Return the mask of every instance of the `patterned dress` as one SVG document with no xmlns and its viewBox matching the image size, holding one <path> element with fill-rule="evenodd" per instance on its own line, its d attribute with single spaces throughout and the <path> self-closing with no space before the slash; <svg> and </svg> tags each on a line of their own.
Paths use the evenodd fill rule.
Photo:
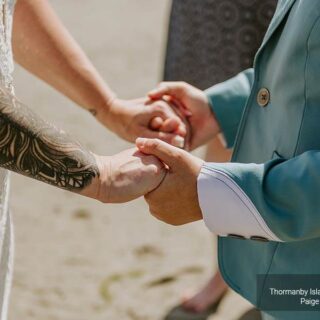
<svg viewBox="0 0 320 320">
<path fill-rule="evenodd" d="M 9 171 L 0 168 L 0 320 L 6 320 L 7 316 L 9 296 L 11 284 L 13 263 L 13 234 L 8 205 L 9 189 Z M 12 76 L 13 70 L 13 64 L 11 40 L 12 23 L 14 4 L 15 0 L 0 0 L 0 85 L 8 89 L 13 92 Z"/>
<path fill-rule="evenodd" d="M 252 66 L 254 55 L 259 47 L 276 7 L 277 0 L 173 0 L 172 7 L 164 76 L 164 80 L 177 81 L 182 80 L 204 89 L 229 78 L 241 71 Z"/>
</svg>

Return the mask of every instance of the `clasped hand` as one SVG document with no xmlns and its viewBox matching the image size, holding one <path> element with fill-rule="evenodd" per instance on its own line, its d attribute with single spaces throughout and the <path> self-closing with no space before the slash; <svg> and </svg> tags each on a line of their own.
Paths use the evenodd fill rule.
<svg viewBox="0 0 320 320">
<path fill-rule="evenodd" d="M 165 105 L 155 104 L 149 110 L 144 109 L 142 113 L 130 107 L 130 103 L 124 108 L 115 108 L 128 116 L 122 117 L 128 125 L 119 127 L 128 129 L 117 133 L 128 140 L 136 136 L 143 135 L 148 138 L 138 138 L 136 142 L 137 149 L 128 150 L 112 157 L 97 157 L 101 172 L 100 181 L 96 197 L 101 201 L 114 203 L 129 201 L 144 195 L 149 207 L 151 214 L 160 220 L 173 225 L 179 225 L 199 220 L 202 216 L 197 193 L 197 179 L 201 169 L 203 161 L 193 156 L 184 150 L 175 147 L 159 139 L 171 142 L 177 134 L 188 139 L 188 146 L 193 149 L 208 141 L 219 132 L 219 127 L 209 106 L 207 98 L 203 92 L 183 82 L 163 83 L 156 89 L 149 93 L 149 97 L 154 100 L 163 99 L 172 105 L 173 111 L 168 110 Z M 145 128 L 148 121 L 150 129 L 141 132 L 141 128 Z M 134 122 L 127 120 L 136 118 Z M 143 101 L 137 101 L 140 106 Z"/>
<path fill-rule="evenodd" d="M 174 225 L 180 225 L 195 221 L 202 219 L 201 210 L 199 204 L 197 190 L 197 179 L 203 163 L 201 159 L 197 158 L 183 150 L 177 148 L 157 139 L 138 138 L 136 142 L 137 146 L 142 153 L 155 156 L 165 164 L 166 168 L 166 174 L 162 182 L 157 188 L 145 195 L 145 199 L 149 206 L 150 213 L 158 219 L 167 223 Z"/>
<path fill-rule="evenodd" d="M 95 198 L 105 203 L 120 203 L 129 201 L 144 195 L 149 206 L 150 212 L 158 219 L 173 225 L 179 225 L 195 221 L 202 218 L 197 195 L 197 180 L 203 161 L 195 157 L 184 150 L 172 146 L 158 139 L 137 138 L 136 144 L 138 149 L 130 149 L 111 157 L 100 157 L 96 156 L 100 174 L 99 178 L 94 185 L 94 189 Z"/>
<path fill-rule="evenodd" d="M 140 138 L 135 141 L 138 148 L 144 154 L 156 156 L 166 167 L 166 175 L 158 187 L 144 196 L 149 206 L 150 213 L 158 219 L 167 223 L 174 225 L 180 225 L 195 221 L 202 219 L 202 215 L 198 199 L 197 186 L 197 181 L 203 162 L 202 160 L 193 156 L 185 151 L 174 147 L 164 142 L 157 139 L 152 139 Z M 161 83 L 158 88 L 149 93 L 149 97 L 153 99 L 165 98 L 176 106 L 187 118 L 189 125 L 190 132 L 186 135 L 188 138 L 187 144 L 191 150 L 207 142 L 216 135 L 220 130 L 219 126 L 209 106 L 208 100 L 204 92 L 194 87 L 183 82 L 169 82 L 165 83 Z"/>
</svg>

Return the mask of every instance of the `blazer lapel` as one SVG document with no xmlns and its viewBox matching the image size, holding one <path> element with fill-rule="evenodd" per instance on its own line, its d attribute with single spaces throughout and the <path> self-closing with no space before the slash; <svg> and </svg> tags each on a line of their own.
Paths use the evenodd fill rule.
<svg viewBox="0 0 320 320">
<path fill-rule="evenodd" d="M 264 47 L 273 34 L 279 26 L 285 17 L 288 12 L 291 8 L 295 2 L 297 0 L 279 0 L 278 2 L 278 6 L 274 16 L 266 33 L 262 43 L 257 53 L 257 56 L 259 53 Z"/>
</svg>

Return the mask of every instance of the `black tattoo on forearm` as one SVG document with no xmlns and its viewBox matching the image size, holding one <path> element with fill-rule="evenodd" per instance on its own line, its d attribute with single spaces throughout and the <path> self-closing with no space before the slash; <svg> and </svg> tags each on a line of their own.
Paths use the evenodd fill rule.
<svg viewBox="0 0 320 320">
<path fill-rule="evenodd" d="M 12 95 L 3 89 L 0 89 L 0 166 L 16 172 L 42 181 L 61 188 L 76 192 L 81 190 L 92 182 L 91 181 L 100 174 L 94 156 L 77 142 L 72 139 L 64 132 L 51 125 L 42 119 L 27 107 L 22 104 Z"/>
</svg>

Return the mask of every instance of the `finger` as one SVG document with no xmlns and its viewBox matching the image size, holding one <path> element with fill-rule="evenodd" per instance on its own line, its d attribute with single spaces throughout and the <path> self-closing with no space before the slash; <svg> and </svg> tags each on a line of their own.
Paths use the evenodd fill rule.
<svg viewBox="0 0 320 320">
<path fill-rule="evenodd" d="M 155 156 L 166 164 L 172 169 L 181 166 L 181 160 L 184 164 L 184 160 L 181 156 L 183 151 L 173 146 L 158 139 L 154 139 L 138 138 L 136 141 L 136 145 L 140 151 L 146 154 L 150 154 Z"/>
<path fill-rule="evenodd" d="M 187 130 L 186 125 L 179 120 L 177 119 L 168 119 L 164 121 L 162 126 L 159 129 L 159 131 L 164 132 L 173 133 L 185 138 L 187 134 Z"/>
<path fill-rule="evenodd" d="M 174 133 L 172 134 L 178 135 L 184 138 L 187 134 L 187 130 L 186 125 L 180 122 L 180 120 L 176 119 L 168 119 L 164 121 L 161 117 L 155 117 L 150 121 L 149 128 L 156 131 L 160 131 L 166 133 Z M 181 144 L 177 145 L 178 146 Z"/>
<path fill-rule="evenodd" d="M 184 82 L 161 82 L 158 87 L 152 90 L 148 93 L 148 96 L 152 99 L 160 99 L 162 96 L 167 95 L 180 99 L 184 97 L 185 93 L 186 85 Z"/>
<path fill-rule="evenodd" d="M 191 137 L 191 128 L 189 120 L 189 118 L 192 114 L 190 112 L 186 113 L 182 112 L 184 111 L 172 101 L 172 103 L 168 102 L 172 110 L 178 117 L 179 125 L 177 129 L 173 132 L 179 135 L 185 139 L 185 143 L 184 148 L 188 150 L 189 141 Z M 160 128 L 160 131 L 166 131 L 162 129 L 164 128 Z M 166 96 L 168 97 L 166 98 L 172 98 L 170 97 Z"/>
<path fill-rule="evenodd" d="M 169 103 L 173 104 L 175 108 L 176 107 L 181 112 L 183 116 L 187 117 L 191 117 L 192 116 L 192 112 L 179 100 L 176 98 L 172 96 L 166 96 L 162 98 Z"/>
<path fill-rule="evenodd" d="M 161 118 L 163 121 L 169 118 L 171 118 L 176 117 L 175 113 L 169 108 L 168 107 L 167 103 L 161 100 L 158 101 L 154 102 L 150 105 L 150 107 L 146 110 L 146 114 L 149 114 L 151 120 L 152 119 L 157 118 Z"/>
<path fill-rule="evenodd" d="M 165 125 L 161 128 L 159 125 L 161 121 L 160 119 L 153 120 L 152 125 L 148 127 L 154 130 L 158 130 L 164 132 L 175 133 L 183 137 L 186 136 L 187 132 L 186 124 L 187 120 L 183 113 L 179 109 L 175 104 L 166 101 L 163 99 L 153 103 L 149 109 L 150 115 L 153 118 L 161 118 L 163 122 L 161 123 Z"/>
<path fill-rule="evenodd" d="M 141 131 L 139 135 L 144 138 L 153 139 L 158 139 L 166 142 L 167 143 L 179 148 L 183 149 L 185 146 L 185 139 L 177 134 L 175 133 L 166 133 L 161 131 L 147 130 L 149 129 Z"/>
<path fill-rule="evenodd" d="M 160 131 L 162 131 L 166 132 L 167 130 L 171 130 L 175 133 L 185 138 L 187 136 L 189 127 L 189 123 L 187 118 L 179 112 L 179 111 L 174 105 L 170 105 L 170 106 L 175 113 L 176 113 L 178 117 L 176 118 L 169 118 L 175 122 L 168 121 L 170 120 L 168 119 L 164 122 L 162 128 L 161 126 Z"/>
<path fill-rule="evenodd" d="M 162 126 L 164 121 L 163 120 L 161 117 L 154 117 L 150 122 L 149 127 L 154 130 L 159 130 Z M 162 129 L 161 131 L 163 131 Z"/>
<path fill-rule="evenodd" d="M 179 125 L 178 129 L 173 133 L 175 133 L 183 137 L 185 138 L 183 139 L 186 139 L 187 133 L 187 129 L 185 125 Z"/>
<path fill-rule="evenodd" d="M 175 133 L 167 133 L 159 131 L 150 131 L 146 133 L 143 136 L 150 139 L 158 139 L 163 141 L 175 147 L 183 149 L 185 146 L 185 139 Z"/>
<path fill-rule="evenodd" d="M 180 126 L 181 122 L 179 119 L 175 118 L 171 118 L 164 120 L 160 128 L 160 131 L 170 133 L 176 133 Z"/>
</svg>

